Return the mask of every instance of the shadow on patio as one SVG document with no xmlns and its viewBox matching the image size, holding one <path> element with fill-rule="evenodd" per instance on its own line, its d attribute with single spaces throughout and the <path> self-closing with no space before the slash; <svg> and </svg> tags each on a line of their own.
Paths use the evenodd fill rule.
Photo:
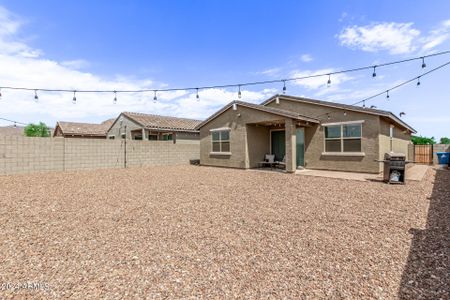
<svg viewBox="0 0 450 300">
<path fill-rule="evenodd" d="M 437 170 L 427 219 L 426 230 L 410 228 L 410 232 L 414 235 L 408 259 L 403 274 L 399 294 L 399 299 L 447 299 L 449 296 L 449 260 L 450 226 L 450 170 Z"/>
</svg>

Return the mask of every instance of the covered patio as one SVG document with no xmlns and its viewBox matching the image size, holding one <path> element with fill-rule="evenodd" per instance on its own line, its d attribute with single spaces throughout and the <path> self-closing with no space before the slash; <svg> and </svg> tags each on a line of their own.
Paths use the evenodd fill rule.
<svg viewBox="0 0 450 300">
<path fill-rule="evenodd" d="M 250 168 L 258 168 L 262 166 L 266 154 L 270 154 L 274 155 L 274 162 L 280 162 L 284 166 L 286 171 L 292 173 L 298 168 L 304 167 L 304 156 L 307 145 L 305 145 L 305 132 L 317 124 L 317 120 L 297 115 L 295 117 L 285 118 L 270 119 L 246 124 L 247 136 L 248 159 Z"/>
</svg>

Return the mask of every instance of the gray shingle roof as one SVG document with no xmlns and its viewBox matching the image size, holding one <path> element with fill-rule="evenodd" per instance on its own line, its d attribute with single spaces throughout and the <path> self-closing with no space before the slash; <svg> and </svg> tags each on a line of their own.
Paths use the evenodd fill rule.
<svg viewBox="0 0 450 300">
<path fill-rule="evenodd" d="M 354 111 L 371 114 L 377 115 L 388 118 L 413 132 L 416 133 L 416 130 L 403 121 L 392 113 L 388 111 L 357 106 L 338 103 L 302 97 L 293 96 L 285 95 L 275 95 L 260 104 L 264 106 L 273 101 L 278 97 L 281 99 L 285 99 L 295 101 L 306 103 L 331 107 L 338 108 L 350 111 Z"/>
<path fill-rule="evenodd" d="M 122 114 L 132 120 L 140 124 L 148 129 L 158 129 L 180 131 L 197 131 L 195 127 L 203 121 L 200 120 L 190 119 L 186 118 L 182 118 L 167 116 L 130 112 L 123 112 Z"/>
<path fill-rule="evenodd" d="M 221 109 L 212 115 L 207 119 L 199 124 L 197 127 L 197 130 L 203 126 L 213 119 L 227 110 L 234 104 L 269 113 L 294 119 L 299 120 L 315 123 L 321 123 L 318 119 L 311 117 L 302 115 L 295 112 L 276 108 L 270 107 L 265 106 L 242 101 L 232 101 L 226 105 Z"/>
<path fill-rule="evenodd" d="M 319 120 L 315 118 L 308 116 L 302 115 L 296 112 L 286 110 L 272 107 L 269 107 L 257 104 L 250 103 L 242 101 L 234 101 L 233 103 L 244 106 L 267 112 L 270 113 L 282 116 L 290 117 L 294 119 L 296 119 L 313 122 L 314 123 L 319 123 Z"/>
</svg>

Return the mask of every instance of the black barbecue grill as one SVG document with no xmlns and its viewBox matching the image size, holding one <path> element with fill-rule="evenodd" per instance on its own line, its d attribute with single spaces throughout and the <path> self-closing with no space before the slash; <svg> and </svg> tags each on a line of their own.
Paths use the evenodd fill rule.
<svg viewBox="0 0 450 300">
<path fill-rule="evenodd" d="M 399 184 L 405 184 L 406 170 L 406 164 L 410 162 L 406 160 L 405 154 L 399 153 L 395 153 L 391 152 L 389 153 L 385 153 L 384 160 L 378 161 L 384 163 L 383 176 L 384 181 L 388 183 Z"/>
</svg>

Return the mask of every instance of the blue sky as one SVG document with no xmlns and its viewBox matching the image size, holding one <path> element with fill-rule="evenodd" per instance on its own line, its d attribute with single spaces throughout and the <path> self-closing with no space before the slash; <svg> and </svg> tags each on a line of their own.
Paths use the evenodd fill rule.
<svg viewBox="0 0 450 300">
<path fill-rule="evenodd" d="M 199 86 L 284 78 L 326 72 L 402 59 L 450 49 L 450 1 L 307 1 L 43 1 L 0 1 L 0 85 L 24 86 L 37 88 L 100 89 L 124 89 Z M 116 116 L 122 111 L 135 111 L 204 119 L 223 105 L 236 98 L 236 89 L 215 89 L 200 91 L 200 101 L 196 101 L 195 94 L 184 92 L 160 93 L 157 104 L 152 102 L 153 94 L 118 95 L 118 104 L 112 104 L 113 95 L 88 94 L 78 95 L 76 106 L 71 103 L 72 94 L 52 93 L 39 93 L 39 101 L 35 104 L 32 92 L 2 91 L 0 117 L 26 122 L 44 121 L 53 127 L 56 120 L 98 122 Z M 367 104 L 396 113 L 405 112 L 403 119 L 424 135 L 439 137 L 450 136 L 449 97 L 450 66 L 423 78 L 419 88 L 412 84 L 392 92 L 389 102 L 382 96 Z M 331 87 L 326 87 L 327 78 L 289 83 L 288 94 L 346 103 L 352 103 L 418 75 L 423 71 L 417 61 L 388 68 L 380 68 L 375 79 L 371 78 L 371 71 L 334 76 Z M 281 84 L 245 88 L 242 100 L 258 103 L 281 90 Z M 450 60 L 450 55 L 427 59 L 425 71 Z"/>
</svg>

